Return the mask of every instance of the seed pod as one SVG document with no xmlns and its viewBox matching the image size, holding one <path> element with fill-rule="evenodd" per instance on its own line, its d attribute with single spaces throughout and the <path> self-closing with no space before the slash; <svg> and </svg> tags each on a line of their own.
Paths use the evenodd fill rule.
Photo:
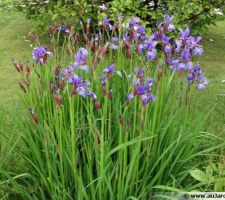
<svg viewBox="0 0 225 200">
<path fill-rule="evenodd" d="M 95 106 L 97 110 L 100 110 L 102 107 L 101 103 L 99 101 L 95 101 Z"/>
<path fill-rule="evenodd" d="M 57 93 L 56 95 L 55 93 L 55 99 L 57 107 L 61 107 L 62 99 L 61 95 Z"/>
<path fill-rule="evenodd" d="M 120 124 L 123 125 L 124 125 L 124 121 L 125 121 L 123 116 L 121 115 L 119 116 Z"/>
<path fill-rule="evenodd" d="M 109 45 L 108 41 L 101 49 L 99 49 L 98 53 L 98 57 L 101 59 L 105 56 L 107 51 L 108 51 Z"/>
<path fill-rule="evenodd" d="M 109 100 L 112 100 L 112 94 L 113 96 L 112 92 L 112 88 L 109 92 L 108 97 Z"/>
</svg>

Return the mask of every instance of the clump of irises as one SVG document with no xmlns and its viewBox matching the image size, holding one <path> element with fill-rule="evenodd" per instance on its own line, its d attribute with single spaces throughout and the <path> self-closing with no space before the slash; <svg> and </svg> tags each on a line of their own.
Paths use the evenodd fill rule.
<svg viewBox="0 0 225 200">
<path fill-rule="evenodd" d="M 32 52 L 33 62 L 24 64 L 20 61 L 13 60 L 14 67 L 21 74 L 20 87 L 25 93 L 23 100 L 25 106 L 29 106 L 29 116 L 18 120 L 22 135 L 23 147 L 20 152 L 27 161 L 28 168 L 31 179 L 27 177 L 26 182 L 30 180 L 35 192 L 30 193 L 30 187 L 26 193 L 30 197 L 25 199 L 40 198 L 79 199 L 148 199 L 154 192 L 157 185 L 164 185 L 183 188 L 183 180 L 189 180 L 188 174 L 190 169 L 197 166 L 191 160 L 197 160 L 199 155 L 204 155 L 208 148 L 212 149 L 207 140 L 211 136 L 206 136 L 201 127 L 205 123 L 195 123 L 203 120 L 201 114 L 197 119 L 193 117 L 190 106 L 193 86 L 201 91 L 205 89 L 208 82 L 202 71 L 197 59 L 204 53 L 201 44 L 201 37 L 193 37 L 189 26 L 184 29 L 176 29 L 171 16 L 165 15 L 163 22 L 157 24 L 156 28 L 151 31 L 142 26 L 141 21 L 137 16 L 126 21 L 125 17 L 119 15 L 118 20 L 112 20 L 107 17 L 102 20 L 97 31 L 91 27 L 91 19 L 70 26 L 64 21 L 54 23 L 50 29 L 51 33 L 51 42 L 49 46 L 38 45 Z M 199 153 L 199 145 L 204 151 Z M 171 178 L 171 174 L 176 178 L 176 182 Z"/>
<path fill-rule="evenodd" d="M 203 48 L 200 42 L 202 38 L 199 36 L 195 37 L 190 34 L 190 27 L 188 26 L 184 29 L 177 29 L 173 23 L 173 16 L 165 15 L 163 22 L 157 24 L 157 28 L 149 35 L 145 27 L 141 25 L 141 20 L 137 17 L 132 17 L 127 23 L 124 17 L 120 15 L 116 22 L 106 17 L 99 24 L 99 30 L 94 33 L 90 33 L 90 18 L 86 23 L 80 22 L 80 30 L 75 31 L 73 26 L 69 27 L 64 20 L 61 23 L 55 22 L 50 29 L 53 36 L 61 32 L 70 44 L 69 49 L 76 49 L 72 45 L 79 42 L 84 47 L 80 47 L 76 50 L 73 61 L 67 66 L 57 66 L 55 70 L 55 78 L 50 80 L 50 91 L 54 96 L 57 107 L 61 107 L 62 102 L 62 98 L 61 94 L 64 90 L 66 84 L 72 85 L 70 93 L 71 97 L 78 95 L 84 98 L 89 98 L 95 102 L 100 108 L 100 101 L 96 100 L 102 95 L 93 90 L 93 85 L 101 84 L 102 92 L 103 96 L 111 100 L 112 96 L 113 90 L 107 86 L 107 82 L 112 83 L 114 74 L 122 79 L 126 76 L 126 81 L 130 86 L 125 99 L 121 99 L 128 106 L 137 96 L 144 107 L 155 100 L 154 87 L 160 79 L 163 70 L 171 71 L 171 73 L 177 72 L 180 77 L 186 77 L 188 87 L 195 85 L 198 90 L 204 90 L 208 81 L 202 72 L 199 63 L 196 64 L 192 61 L 203 54 Z M 33 50 L 32 55 L 34 63 L 38 63 L 43 67 L 47 62 L 49 56 L 53 56 L 55 49 L 48 51 L 48 47 L 39 46 Z M 121 52 L 126 57 L 128 61 L 134 58 L 140 60 L 140 66 L 133 66 L 132 75 L 127 67 L 116 69 L 118 67 L 113 63 Z M 97 79 L 90 78 L 90 73 L 92 77 L 99 73 L 98 66 L 108 54 L 113 56 L 112 63 L 104 68 Z M 162 57 L 164 61 L 164 65 L 158 71 L 158 76 L 153 78 L 152 70 L 149 70 L 149 65 L 156 65 Z M 18 72 L 21 72 L 21 64 L 13 62 Z M 22 89 L 26 91 L 25 86 L 20 84 Z M 73 56 L 71 51 L 69 51 L 70 56 Z"/>
</svg>

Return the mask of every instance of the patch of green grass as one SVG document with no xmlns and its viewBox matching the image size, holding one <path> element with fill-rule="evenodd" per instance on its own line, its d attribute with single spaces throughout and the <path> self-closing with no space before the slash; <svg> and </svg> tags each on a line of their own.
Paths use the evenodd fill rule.
<svg viewBox="0 0 225 200">
<path fill-rule="evenodd" d="M 208 85 L 207 90 L 199 94 L 199 93 L 195 96 L 199 101 L 199 105 L 196 111 L 201 112 L 201 110 L 208 106 L 212 107 L 215 106 L 215 110 L 213 111 L 207 127 L 205 128 L 209 131 L 216 134 L 220 134 L 224 133 L 225 129 L 225 82 L 222 81 L 225 80 L 225 21 L 221 21 L 215 26 L 209 27 L 208 32 L 203 35 L 204 40 L 203 41 L 204 50 L 205 50 L 204 54 L 200 60 L 200 64 L 202 65 L 202 68 L 209 80 L 209 84 Z"/>
<path fill-rule="evenodd" d="M 24 16 L 18 13 L 8 11 L 4 11 L 0 10 L 0 28 L 1 26 L 0 33 L 0 76 L 1 80 L 0 87 L 0 131 L 5 133 L 9 132 L 9 133 L 13 131 L 12 127 L 12 123 L 11 116 L 14 111 L 19 109 L 20 104 L 18 101 L 18 92 L 19 88 L 18 83 L 18 74 L 13 67 L 12 62 L 12 58 L 25 60 L 29 58 L 30 60 L 30 54 L 31 48 L 29 43 L 25 41 L 25 37 L 30 29 L 29 23 Z"/>
</svg>

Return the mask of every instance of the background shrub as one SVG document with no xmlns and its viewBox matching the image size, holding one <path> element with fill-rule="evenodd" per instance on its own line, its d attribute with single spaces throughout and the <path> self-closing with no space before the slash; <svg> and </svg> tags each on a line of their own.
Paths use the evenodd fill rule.
<svg viewBox="0 0 225 200">
<path fill-rule="evenodd" d="M 119 13 L 126 16 L 138 16 L 149 26 L 153 26 L 162 19 L 165 13 L 172 14 L 175 20 L 175 24 L 183 25 L 186 24 L 191 24 L 194 31 L 201 31 L 205 29 L 207 25 L 214 24 L 218 16 L 218 12 L 215 11 L 224 12 L 225 1 L 221 0 L 178 0 L 137 0 L 92 0 L 94 1 L 86 0 L 75 1 L 69 0 L 20 0 L 16 0 L 15 4 L 17 8 L 25 13 L 31 19 L 35 21 L 35 26 L 42 29 L 47 27 L 47 25 L 57 19 L 65 19 L 70 22 L 74 23 L 74 21 L 78 22 L 78 19 L 85 21 L 90 17 L 96 23 L 101 18 L 107 15 L 111 18 L 116 18 Z M 108 9 L 104 9 L 101 5 L 105 5 Z"/>
</svg>

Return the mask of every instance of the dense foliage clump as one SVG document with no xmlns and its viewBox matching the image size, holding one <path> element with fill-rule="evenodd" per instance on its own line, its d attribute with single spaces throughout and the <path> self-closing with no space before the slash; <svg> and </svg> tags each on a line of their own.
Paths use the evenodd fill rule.
<svg viewBox="0 0 225 200">
<path fill-rule="evenodd" d="M 209 159 L 215 159 L 216 150 L 224 146 L 224 142 L 219 141 L 217 137 L 206 132 L 202 132 L 208 113 L 200 112 L 193 113 L 191 100 L 194 94 L 192 92 L 195 88 L 200 91 L 205 90 L 208 82 L 196 60 L 202 55 L 203 49 L 200 36 L 196 37 L 191 35 L 189 27 L 177 30 L 173 22 L 173 17 L 165 15 L 163 20 L 150 35 L 143 26 L 140 19 L 136 17 L 131 18 L 127 23 L 121 15 L 115 23 L 107 17 L 99 23 L 98 33 L 90 34 L 90 20 L 84 23 L 80 22 L 80 30 L 68 25 L 65 21 L 56 22 L 50 27 L 51 33 L 51 43 L 47 46 L 38 43 L 32 52 L 32 63 L 13 60 L 14 67 L 21 76 L 19 85 L 23 93 L 22 97 L 23 107 L 26 111 L 23 116 L 14 116 L 20 130 L 21 144 L 15 143 L 13 150 L 22 162 L 21 170 L 15 168 L 13 172 L 5 170 L 0 171 L 3 181 L 1 191 L 12 199 L 16 196 L 25 199 L 63 199 L 67 200 L 80 199 L 118 200 L 131 199 L 145 199 L 152 198 L 160 191 L 189 191 L 194 189 L 205 190 L 211 190 L 208 185 L 212 179 L 204 179 L 205 173 L 199 170 L 208 164 Z M 199 184 L 201 180 L 205 181 Z"/>
</svg>

